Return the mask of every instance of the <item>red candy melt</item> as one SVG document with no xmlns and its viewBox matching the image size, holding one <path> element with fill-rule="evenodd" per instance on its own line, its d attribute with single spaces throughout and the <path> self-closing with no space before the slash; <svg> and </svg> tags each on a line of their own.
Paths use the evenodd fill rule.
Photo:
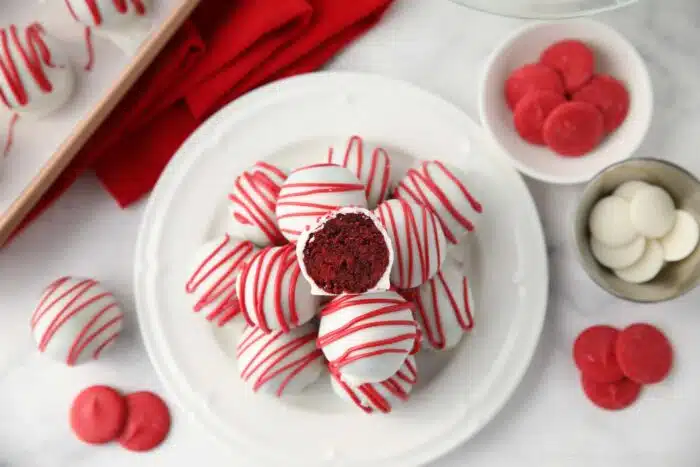
<svg viewBox="0 0 700 467">
<path fill-rule="evenodd" d="M 565 90 L 569 93 L 573 93 L 579 90 L 583 86 L 592 78 L 595 67 L 595 59 L 593 51 L 584 43 L 578 40 L 571 39 L 558 42 L 548 47 L 540 56 L 540 63 L 545 65 L 559 72 L 563 78 Z"/>
<path fill-rule="evenodd" d="M 532 144 L 541 145 L 545 144 L 543 136 L 543 128 L 545 120 L 554 109 L 567 101 L 562 94 L 548 90 L 535 90 L 528 93 L 519 101 L 515 109 L 514 116 L 514 126 L 521 137 Z"/>
<path fill-rule="evenodd" d="M 519 101 L 531 91 L 546 90 L 564 95 L 564 85 L 560 76 L 556 71 L 549 67 L 538 63 L 525 65 L 513 71 L 506 81 L 505 86 L 505 95 L 507 103 L 511 110 L 515 108 Z"/>
<path fill-rule="evenodd" d="M 630 406 L 636 401 L 641 391 L 641 385 L 626 378 L 613 382 L 602 383 L 592 380 L 583 374 L 581 378 L 581 383 L 585 394 L 589 400 L 599 407 L 608 410 L 620 410 Z"/>
<path fill-rule="evenodd" d="M 550 113 L 543 126 L 543 134 L 544 140 L 549 147 L 560 155 L 574 157 L 583 155 L 593 150 L 601 141 L 605 134 L 603 116 L 601 112 L 593 105 L 585 102 L 566 102 L 555 109 Z"/>
<path fill-rule="evenodd" d="M 628 113 L 630 102 L 629 95 L 626 88 L 619 80 L 607 75 L 595 75 L 592 80 L 573 95 L 571 100 L 589 103 L 597 107 L 603 113 L 605 132 L 610 133 L 617 129 L 624 121 Z"/>
<path fill-rule="evenodd" d="M 125 427 L 119 439 L 119 443 L 125 448 L 132 451 L 145 451 L 155 448 L 165 439 L 170 429 L 171 418 L 168 408 L 160 397 L 150 392 L 145 391 L 132 393 L 126 396 L 126 402 L 128 409 L 128 416 Z"/>
<path fill-rule="evenodd" d="M 613 327 L 602 325 L 590 327 L 582 332 L 575 341 L 573 348 L 573 355 L 576 366 L 588 380 L 601 383 L 615 382 L 623 379 L 624 375 L 618 364 L 616 354 L 616 343 L 619 331 Z"/>
<path fill-rule="evenodd" d="M 660 382 L 667 376 L 672 367 L 673 353 L 670 343 L 664 334 L 656 328 L 648 324 L 635 324 L 626 328 L 619 334 L 616 345 L 617 358 L 621 369 L 628 378 L 636 382 L 644 384 L 651 384 Z"/>
<path fill-rule="evenodd" d="M 586 395 L 595 405 L 608 410 L 619 410 L 627 407 L 633 403 L 639 395 L 642 385 L 656 383 L 664 379 L 670 371 L 673 357 L 671 345 L 665 335 L 653 325 L 640 323 L 632 325 L 620 331 L 612 327 L 603 325 L 593 326 L 583 331 L 576 339 L 573 350 L 574 361 L 581 372 L 581 384 Z"/>
<path fill-rule="evenodd" d="M 573 157 L 583 156 L 597 147 L 606 135 L 616 130 L 626 119 L 630 106 L 630 97 L 623 83 L 608 75 L 595 75 L 595 58 L 593 50 L 581 40 L 567 39 L 552 44 L 541 53 L 539 62 L 525 65 L 515 70 L 506 80 L 505 89 L 507 104 L 514 113 L 513 118 L 514 127 L 521 138 L 534 145 L 546 145 L 559 155 Z"/>
<path fill-rule="evenodd" d="M 127 418 L 127 405 L 125 399 L 115 390 L 106 386 L 93 386 L 87 388 L 78 394 L 71 407 L 70 414 L 70 422 L 72 430 L 79 439 L 90 444 L 103 444 L 115 440 L 121 433 Z"/>
</svg>

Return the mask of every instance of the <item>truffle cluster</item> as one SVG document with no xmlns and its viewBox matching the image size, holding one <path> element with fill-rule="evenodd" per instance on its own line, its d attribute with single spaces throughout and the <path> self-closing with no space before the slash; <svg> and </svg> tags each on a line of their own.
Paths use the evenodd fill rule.
<svg viewBox="0 0 700 467">
<path fill-rule="evenodd" d="M 474 324 L 471 288 L 461 266 L 447 257 L 448 243 L 456 244 L 474 229 L 473 220 L 483 209 L 467 188 L 467 177 L 462 171 L 438 161 L 423 162 L 395 182 L 389 150 L 371 146 L 357 136 L 351 137 L 342 151 L 331 147 L 325 160 L 290 171 L 261 161 L 236 178 L 229 198 L 231 231 L 242 238 L 226 234 L 203 245 L 195 256 L 185 287 L 193 311 L 222 326 L 241 316 L 247 323 L 236 348 L 240 376 L 254 391 L 279 396 L 298 393 L 316 381 L 327 368 L 334 391 L 366 412 L 386 412 L 407 399 L 419 375 L 414 356 L 422 348 L 439 351 L 453 348 Z"/>
</svg>

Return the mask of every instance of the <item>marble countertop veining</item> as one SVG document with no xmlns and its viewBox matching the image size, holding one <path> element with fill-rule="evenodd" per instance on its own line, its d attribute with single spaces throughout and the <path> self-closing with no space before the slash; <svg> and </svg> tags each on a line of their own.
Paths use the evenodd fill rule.
<svg viewBox="0 0 700 467">
<path fill-rule="evenodd" d="M 547 322 L 538 351 L 524 381 L 504 410 L 474 439 L 434 464 L 438 467 L 468 466 L 475 467 L 593 467 L 699 467 L 700 451 L 695 443 L 700 427 L 700 366 L 692 363 L 700 351 L 697 336 L 700 331 L 700 289 L 668 304 L 640 305 L 623 302 L 600 291 L 577 264 L 568 234 L 569 218 L 582 188 L 550 186 L 527 180 L 545 226 L 552 280 Z M 150 454 L 130 454 L 117 446 L 93 447 L 80 444 L 70 435 L 66 413 L 73 396 L 84 386 L 98 382 L 114 384 L 126 390 L 147 388 L 164 393 L 149 363 L 133 318 L 127 327 L 126 335 L 102 362 L 68 370 L 38 354 L 28 331 L 28 318 L 40 290 L 55 277 L 67 273 L 101 278 L 130 309 L 134 308 L 131 294 L 132 256 L 143 203 L 121 212 L 90 176 L 85 176 L 51 209 L 0 255 L 0 467 L 122 467 L 187 465 L 250 466 L 246 459 L 231 459 L 183 413 L 174 409 L 174 426 L 168 443 Z M 483 63 L 493 47 L 523 21 L 500 18 L 468 10 L 445 0 L 398 0 L 382 24 L 332 62 L 329 68 L 374 72 L 408 80 L 451 100 L 476 119 L 476 86 Z M 652 129 L 639 154 L 671 160 L 700 175 L 700 158 L 697 154 L 700 138 L 700 51 L 700 3 L 696 0 L 641 0 L 637 5 L 599 17 L 624 33 L 636 45 L 647 62 L 653 79 L 656 106 Z M 603 322 L 621 325 L 646 319 L 663 327 L 674 343 L 677 357 L 673 376 L 663 384 L 646 389 L 636 405 L 617 414 L 594 409 L 582 396 L 569 351 L 575 335 L 587 325 Z"/>
</svg>

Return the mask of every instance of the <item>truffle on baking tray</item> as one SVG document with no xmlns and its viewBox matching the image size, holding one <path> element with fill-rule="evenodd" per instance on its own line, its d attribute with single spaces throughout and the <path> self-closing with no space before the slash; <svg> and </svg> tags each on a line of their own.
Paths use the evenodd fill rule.
<svg viewBox="0 0 700 467">
<path fill-rule="evenodd" d="M 95 280 L 70 277 L 62 277 L 50 284 L 43 293 L 37 306 L 31 317 L 31 329 L 40 351 L 71 366 L 99 358 L 102 352 L 116 340 L 122 328 L 123 313 L 114 295 L 105 289 Z"/>
<path fill-rule="evenodd" d="M 451 243 L 458 243 L 465 234 L 475 228 L 471 219 L 482 212 L 482 207 L 468 189 L 467 177 L 465 173 L 456 168 L 438 161 L 424 161 L 416 168 L 410 169 L 397 186 L 394 193 L 395 197 L 421 204 L 429 208 L 439 219 L 443 227 L 447 240 Z"/>
<path fill-rule="evenodd" d="M 354 174 L 347 169 L 333 164 L 315 164 L 296 169 L 288 177 L 280 190 L 276 206 L 276 214 L 279 227 L 284 236 L 290 241 L 295 242 L 306 228 L 317 221 L 321 217 L 334 210 L 343 207 L 367 207 L 367 201 L 364 191 L 364 187 Z"/>
<path fill-rule="evenodd" d="M 151 8 L 152 0 L 64 0 L 67 9 L 75 21 L 85 25 L 85 35 L 88 49 L 89 59 L 87 69 L 91 68 L 94 61 L 94 53 L 91 36 L 93 32 L 110 40 L 127 53 L 134 53 L 150 33 L 151 23 L 147 18 Z"/>
<path fill-rule="evenodd" d="M 38 118 L 44 117 L 56 111 L 67 103 L 72 96 L 75 85 L 75 71 L 67 57 L 52 38 L 46 32 L 42 24 L 35 22 L 23 28 L 13 25 L 0 30 L 0 101 L 13 113 L 3 151 L 3 156 L 8 155 L 14 139 L 14 127 L 20 116 Z"/>
<path fill-rule="evenodd" d="M 323 217 L 314 225 L 302 233 L 296 245 L 296 252 L 303 275 L 311 285 L 312 293 L 318 295 L 337 295 L 343 293 L 353 294 L 390 289 L 389 276 L 393 259 L 393 253 L 390 240 L 384 228 L 377 217 L 366 209 L 349 207 L 336 210 Z"/>
<path fill-rule="evenodd" d="M 430 348 L 436 350 L 445 350 L 450 349 L 457 345 L 466 331 L 472 330 L 474 324 L 473 317 L 474 303 L 470 285 L 467 277 L 462 270 L 460 266 L 451 259 L 447 259 L 436 275 L 418 288 L 403 292 L 405 296 L 410 298 L 416 305 L 414 314 L 420 326 L 422 333 L 422 344 L 424 348 Z"/>
<path fill-rule="evenodd" d="M 318 379 L 325 365 L 321 351 L 317 348 L 315 342 L 317 329 L 311 322 L 286 332 L 278 330 L 267 334 L 259 328 L 250 326 L 246 327 L 237 346 L 237 359 L 240 376 L 253 390 L 279 397 L 290 394 L 297 394 Z"/>
<path fill-rule="evenodd" d="M 345 383 L 355 385 L 385 381 L 396 373 L 414 348 L 419 335 L 418 326 L 412 313 L 412 305 L 395 291 L 383 291 L 354 295 L 340 295 L 327 304 L 321 311 L 319 331 L 317 344 L 328 360 L 330 370 L 339 373 Z"/>
<path fill-rule="evenodd" d="M 281 186 L 287 177 L 286 171 L 266 162 L 259 162 L 236 178 L 232 192 L 229 196 L 231 216 L 237 230 L 247 239 L 259 246 L 280 245 L 287 243 L 286 239 L 279 230 L 275 213 L 275 207 Z"/>
<path fill-rule="evenodd" d="M 247 261 L 251 259 L 257 250 L 250 241 L 238 240 L 226 234 L 201 246 L 196 254 L 185 286 L 185 290 L 194 312 L 205 315 L 206 319 L 222 326 L 238 315 L 241 311 L 236 293 L 236 282 L 239 274 Z"/>
<path fill-rule="evenodd" d="M 391 160 L 388 152 L 382 147 L 369 145 L 359 136 L 352 136 L 348 141 L 345 148 L 329 148 L 328 162 L 340 165 L 351 170 L 364 185 L 369 208 L 373 209 L 389 197 L 391 186 Z"/>
<path fill-rule="evenodd" d="M 360 409 L 369 414 L 377 412 L 390 413 L 394 407 L 408 400 L 411 392 L 418 379 L 417 369 L 415 359 L 412 355 L 409 355 L 399 370 L 391 377 L 381 382 L 375 383 L 367 383 L 357 386 L 350 385 L 343 380 L 341 375 L 336 372 L 330 372 L 332 390 L 342 399 L 353 403 Z"/>
<path fill-rule="evenodd" d="M 249 325 L 259 327 L 265 334 L 278 330 L 289 332 L 292 328 L 303 325 L 316 316 L 320 301 L 318 297 L 311 294 L 311 288 L 307 281 L 302 278 L 293 243 L 280 247 L 266 247 L 253 256 L 239 274 L 237 284 L 237 293 L 239 304 Z"/>
<path fill-rule="evenodd" d="M 47 33 L 41 23 L 35 22 L 23 28 L 13 25 L 0 30 L 0 97 L 4 105 L 14 113 L 26 116 L 43 117 L 57 110 L 65 104 L 71 96 L 75 85 L 75 72 L 67 57 Z"/>
<path fill-rule="evenodd" d="M 395 199 L 384 202 L 376 209 L 375 213 L 387 231 L 394 250 L 394 261 L 391 273 L 391 283 L 398 288 L 405 289 L 416 287 L 424 283 L 438 271 L 446 255 L 446 242 L 444 233 L 437 217 L 424 206 L 400 199 Z"/>
</svg>

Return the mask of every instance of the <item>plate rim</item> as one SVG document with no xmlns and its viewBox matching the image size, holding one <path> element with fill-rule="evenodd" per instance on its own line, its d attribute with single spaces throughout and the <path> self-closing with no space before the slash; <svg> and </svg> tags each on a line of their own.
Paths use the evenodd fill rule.
<svg viewBox="0 0 700 467">
<path fill-rule="evenodd" d="M 322 71 L 299 75 L 270 83 L 255 90 L 230 103 L 207 120 L 183 143 L 166 167 L 154 188 L 149 198 L 140 223 L 135 247 L 133 272 L 135 307 L 140 333 L 150 361 L 159 379 L 171 398 L 179 408 L 188 413 L 190 419 L 201 426 L 206 426 L 195 412 L 188 409 L 181 399 L 177 386 L 169 375 L 165 356 L 160 356 L 155 337 L 149 330 L 147 293 L 141 280 L 147 265 L 149 237 L 153 235 L 153 230 L 149 226 L 160 201 L 158 195 L 170 182 L 170 178 L 183 168 L 179 162 L 196 145 L 203 135 L 211 131 L 238 109 L 253 105 L 258 98 L 273 93 L 293 92 L 295 87 L 304 86 L 307 82 L 340 81 L 379 81 L 403 87 L 411 91 L 433 99 L 443 107 L 461 115 L 464 121 L 478 137 L 480 144 L 491 148 L 493 163 L 500 165 L 499 169 L 510 173 L 513 180 L 517 180 L 517 190 L 526 194 L 523 201 L 533 215 L 530 221 L 532 232 L 536 245 L 530 245 L 541 252 L 543 277 L 538 290 L 532 290 L 532 309 L 537 310 L 538 315 L 532 315 L 534 325 L 517 331 L 516 335 L 523 339 L 520 355 L 525 355 L 515 372 L 511 373 L 508 384 L 501 387 L 499 396 L 495 402 L 491 403 L 486 415 L 474 423 L 463 424 L 463 429 L 453 431 L 450 436 L 436 441 L 418 461 L 420 465 L 437 459 L 473 437 L 500 413 L 510 400 L 530 367 L 542 333 L 547 310 L 549 283 L 549 270 L 544 233 L 538 210 L 531 194 L 522 177 L 493 146 L 483 133 L 483 128 L 461 109 L 437 95 L 407 81 L 368 73 L 341 71 Z M 220 444 L 229 448 L 226 452 L 233 454 L 234 450 L 243 446 L 229 446 L 205 428 L 206 433 Z M 529 331 L 528 335 L 522 337 L 523 330 Z M 251 449 L 243 447 L 246 453 L 250 453 Z"/>
</svg>

